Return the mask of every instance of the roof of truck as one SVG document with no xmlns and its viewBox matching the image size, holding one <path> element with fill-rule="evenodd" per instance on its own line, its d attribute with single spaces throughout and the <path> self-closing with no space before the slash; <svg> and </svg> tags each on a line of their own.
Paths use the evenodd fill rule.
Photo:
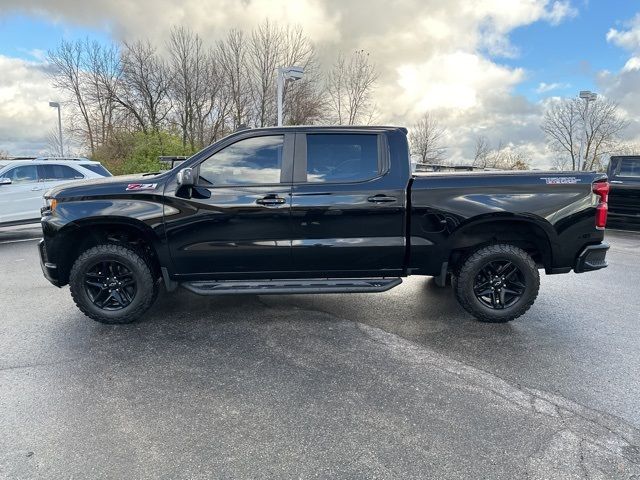
<svg viewBox="0 0 640 480">
<path fill-rule="evenodd" d="M 312 130 L 329 130 L 360 131 L 364 130 L 375 131 L 385 130 L 389 131 L 398 130 L 408 133 L 407 127 L 383 125 L 304 125 L 297 125 L 295 126 L 275 126 L 251 128 L 246 128 L 237 130 L 233 133 L 239 133 L 243 131 L 266 131 L 283 130 L 287 131 Z"/>
</svg>

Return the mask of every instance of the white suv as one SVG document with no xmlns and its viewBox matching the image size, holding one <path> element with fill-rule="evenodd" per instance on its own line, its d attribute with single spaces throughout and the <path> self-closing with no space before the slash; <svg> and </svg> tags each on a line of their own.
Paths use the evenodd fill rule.
<svg viewBox="0 0 640 480">
<path fill-rule="evenodd" d="M 91 179 L 112 176 L 100 163 L 82 158 L 41 158 L 22 160 L 0 160 L 0 226 L 14 225 L 38 222 L 40 218 L 40 209 L 43 205 L 43 194 L 50 188 L 57 185 L 83 179 Z"/>
</svg>

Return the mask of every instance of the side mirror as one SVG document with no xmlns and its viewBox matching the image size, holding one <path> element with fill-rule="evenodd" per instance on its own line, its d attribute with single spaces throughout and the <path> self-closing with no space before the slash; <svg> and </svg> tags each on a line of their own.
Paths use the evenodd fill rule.
<svg viewBox="0 0 640 480">
<path fill-rule="evenodd" d="M 12 182 L 11 178 L 3 177 L 1 178 L 0 179 L 0 185 L 7 185 L 12 184 Z"/>
<path fill-rule="evenodd" d="M 177 173 L 176 179 L 179 186 L 194 186 L 193 168 L 184 168 Z"/>
</svg>

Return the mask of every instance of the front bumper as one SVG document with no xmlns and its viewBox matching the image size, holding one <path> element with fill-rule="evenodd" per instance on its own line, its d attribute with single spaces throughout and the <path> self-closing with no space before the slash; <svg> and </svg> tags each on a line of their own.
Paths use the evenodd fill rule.
<svg viewBox="0 0 640 480">
<path fill-rule="evenodd" d="M 58 279 L 58 272 L 57 265 L 52 263 L 48 262 L 46 247 L 44 239 L 42 239 L 38 244 L 38 248 L 40 256 L 40 262 L 41 268 L 46 279 L 54 285 L 60 287 L 60 283 Z"/>
<path fill-rule="evenodd" d="M 574 270 L 577 273 L 581 273 L 601 269 L 607 267 L 608 265 L 606 261 L 606 254 L 609 248 L 608 244 L 603 242 L 603 243 L 596 245 L 592 245 L 585 247 L 577 258 Z"/>
</svg>

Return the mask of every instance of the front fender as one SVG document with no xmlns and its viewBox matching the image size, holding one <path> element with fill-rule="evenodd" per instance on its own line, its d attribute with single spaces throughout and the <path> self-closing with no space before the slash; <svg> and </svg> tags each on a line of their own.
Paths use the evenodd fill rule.
<svg viewBox="0 0 640 480">
<path fill-rule="evenodd" d="M 155 251 L 160 265 L 170 267 L 170 258 L 167 245 L 163 219 L 164 209 L 164 204 L 147 199 L 136 198 L 134 199 L 104 199 L 69 201 L 59 202 L 54 213 L 42 219 L 43 234 L 49 261 L 55 264 L 65 265 L 69 261 L 67 257 L 77 250 L 93 231 L 105 227 L 121 227 L 129 229 L 135 229 Z"/>
</svg>

